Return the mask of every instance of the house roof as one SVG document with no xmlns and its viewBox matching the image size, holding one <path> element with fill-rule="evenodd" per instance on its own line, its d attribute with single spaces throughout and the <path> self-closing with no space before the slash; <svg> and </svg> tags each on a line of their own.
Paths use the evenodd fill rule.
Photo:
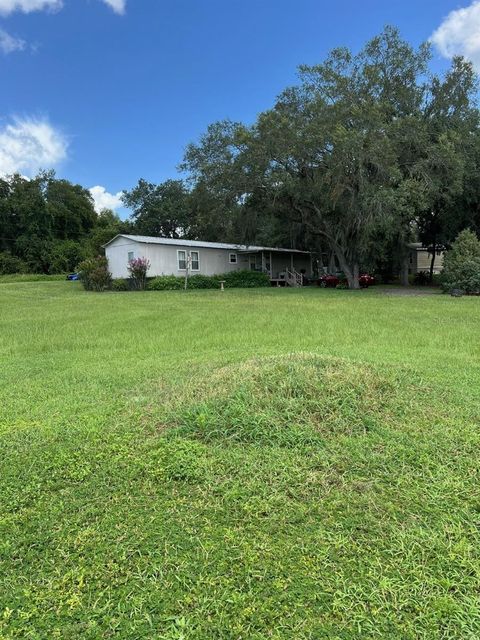
<svg viewBox="0 0 480 640">
<path fill-rule="evenodd" d="M 135 242 L 147 244 L 155 244 L 192 247 L 198 248 L 229 249 L 239 252 L 254 252 L 265 251 L 304 254 L 309 254 L 310 252 L 293 249 L 273 247 L 254 246 L 246 245 L 222 243 L 191 240 L 163 238 L 163 237 L 132 235 L 126 234 L 118 234 L 103 246 L 106 247 L 119 237 Z"/>
</svg>

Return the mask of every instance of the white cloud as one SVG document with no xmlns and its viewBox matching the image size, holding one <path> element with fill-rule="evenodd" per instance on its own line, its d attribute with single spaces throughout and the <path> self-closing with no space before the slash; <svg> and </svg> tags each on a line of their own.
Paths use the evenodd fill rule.
<svg viewBox="0 0 480 640">
<path fill-rule="evenodd" d="M 5 16 L 17 12 L 30 13 L 36 11 L 58 11 L 64 7 L 64 0 L 0 0 L 0 14 Z M 127 0 L 101 0 L 107 5 L 116 13 L 121 15 L 125 13 Z"/>
<path fill-rule="evenodd" d="M 122 192 L 119 192 L 115 194 L 112 194 L 106 191 L 105 187 L 101 186 L 95 186 L 89 189 L 89 190 L 94 200 L 95 210 L 99 213 L 104 209 L 110 209 L 115 210 L 123 206 L 123 204 L 121 200 Z"/>
<path fill-rule="evenodd" d="M 48 169 L 56 166 L 67 157 L 68 144 L 65 136 L 45 119 L 21 118 L 17 117 L 5 125 L 0 127 L 0 175 L 4 176 L 18 172 L 30 176 L 34 174 L 41 168 Z"/>
<path fill-rule="evenodd" d="M 447 58 L 451 58 L 455 55 L 462 55 L 476 66 L 477 70 L 480 69 L 480 0 L 476 0 L 467 7 L 452 11 L 443 21 L 431 37 L 431 41 L 436 47 L 442 56 Z"/>
<path fill-rule="evenodd" d="M 120 15 L 124 14 L 126 10 L 126 0 L 103 0 L 103 2 L 112 8 L 114 12 Z"/>
<path fill-rule="evenodd" d="M 60 10 L 63 6 L 63 0 L 0 0 L 0 14 L 7 15 L 17 11 L 25 13 L 30 13 L 36 11 L 48 10 L 53 11 Z"/>
<path fill-rule="evenodd" d="M 22 12 L 27 14 L 36 11 L 52 11 L 50 12 L 60 11 L 64 5 L 64 0 L 0 0 L 0 16 L 7 16 L 15 12 Z M 12 36 L 2 28 L 0 26 L 0 52 L 7 54 L 17 51 L 22 51 L 27 47 L 27 43 L 23 40 Z M 116 14 L 121 15 L 125 14 L 127 0 L 102 0 L 102 2 L 111 8 Z M 35 51 L 35 46 L 31 46 L 31 50 Z"/>
<path fill-rule="evenodd" d="M 0 27 L 0 49 L 4 54 L 8 54 L 17 51 L 21 51 L 26 48 L 26 43 L 24 40 L 14 37 Z"/>
</svg>

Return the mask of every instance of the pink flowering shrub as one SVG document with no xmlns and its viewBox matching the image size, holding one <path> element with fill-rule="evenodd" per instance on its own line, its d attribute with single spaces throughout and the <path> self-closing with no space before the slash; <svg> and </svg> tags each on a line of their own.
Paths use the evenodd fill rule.
<svg viewBox="0 0 480 640">
<path fill-rule="evenodd" d="M 140 257 L 141 258 L 136 258 L 128 262 L 128 270 L 133 284 L 133 288 L 140 290 L 144 290 L 146 287 L 146 279 L 148 270 L 150 266 L 150 262 L 146 258 Z"/>
</svg>

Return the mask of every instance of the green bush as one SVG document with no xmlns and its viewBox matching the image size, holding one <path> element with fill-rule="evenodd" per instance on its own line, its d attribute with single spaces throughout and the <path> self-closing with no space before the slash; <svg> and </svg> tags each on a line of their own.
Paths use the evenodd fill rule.
<svg viewBox="0 0 480 640">
<path fill-rule="evenodd" d="M 429 272 L 425 271 L 420 271 L 414 275 L 413 284 L 417 286 L 426 286 L 430 284 L 431 284 Z"/>
<path fill-rule="evenodd" d="M 184 288 L 184 278 L 171 275 L 169 276 L 159 276 L 154 278 L 148 282 L 147 286 L 147 290 L 157 291 L 164 290 L 179 290 Z"/>
<path fill-rule="evenodd" d="M 25 262 L 13 255 L 8 252 L 0 252 L 0 275 L 8 275 L 18 273 L 25 273 L 27 269 L 27 266 Z"/>
<path fill-rule="evenodd" d="M 121 279 L 116 279 L 112 280 L 111 287 L 113 291 L 126 291 L 130 290 L 130 287 L 128 279 L 124 279 L 120 278 Z"/>
<path fill-rule="evenodd" d="M 112 285 L 112 277 L 108 268 L 108 262 L 106 258 L 102 256 L 88 259 L 82 262 L 78 267 L 80 278 L 85 289 L 91 291 L 104 291 L 110 289 Z"/>
<path fill-rule="evenodd" d="M 216 277 L 220 280 L 225 280 L 225 286 L 229 288 L 242 288 L 265 287 L 270 286 L 270 279 L 268 274 L 260 272 L 247 270 L 243 270 L 239 271 L 233 271 Z"/>
<path fill-rule="evenodd" d="M 444 290 L 448 292 L 457 289 L 461 290 L 468 294 L 480 294 L 480 242 L 475 234 L 469 230 L 464 230 L 458 236 L 453 245 L 451 250 L 446 253 L 444 261 L 444 269 L 442 275 L 442 286 Z"/>
<path fill-rule="evenodd" d="M 432 278 L 430 278 L 430 272 L 425 270 L 414 274 L 410 283 L 416 286 L 439 286 L 441 283 L 441 274 L 433 273 Z"/>
<path fill-rule="evenodd" d="M 203 276 L 199 274 L 198 275 L 190 276 L 188 279 L 188 289 L 218 289 L 220 286 L 215 276 Z M 186 279 L 182 278 L 183 285 L 185 285 L 185 280 Z"/>
<path fill-rule="evenodd" d="M 264 287 L 270 285 L 269 275 L 263 273 L 245 270 L 246 271 L 234 271 L 224 274 L 210 276 L 200 275 L 193 275 L 188 278 L 188 289 L 216 289 L 220 288 L 220 282 L 224 280 L 226 288 L 241 288 Z M 147 285 L 147 290 L 179 290 L 184 288 L 185 284 L 185 278 L 171 275 L 154 277 Z"/>
</svg>

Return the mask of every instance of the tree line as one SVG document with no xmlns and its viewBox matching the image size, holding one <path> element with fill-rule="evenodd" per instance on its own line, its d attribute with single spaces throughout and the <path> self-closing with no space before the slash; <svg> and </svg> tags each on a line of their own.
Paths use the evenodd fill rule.
<svg viewBox="0 0 480 640">
<path fill-rule="evenodd" d="M 325 269 L 337 265 L 344 272 L 351 287 L 357 287 L 361 269 L 375 270 L 389 276 L 396 274 L 407 284 L 410 242 L 421 241 L 435 255 L 438 248 L 449 247 L 461 229 L 480 230 L 480 146 L 477 78 L 470 63 L 459 57 L 453 59 L 450 68 L 441 75 L 430 71 L 431 53 L 428 43 L 414 49 L 393 27 L 388 27 L 356 54 L 345 48 L 336 49 L 319 65 L 299 67 L 299 83 L 284 90 L 269 109 L 260 114 L 253 124 L 225 121 L 211 124 L 199 141 L 188 146 L 180 168 L 187 178 L 156 184 L 141 179 L 133 189 L 123 192 L 123 202 L 132 212 L 129 221 L 122 221 L 109 210 L 96 215 L 89 191 L 44 172 L 31 181 L 17 175 L 0 181 L 0 250 L 4 261 L 18 261 L 17 267 L 49 273 L 73 269 L 79 260 L 99 252 L 102 244 L 119 232 L 170 237 L 282 246 L 314 250 Z"/>
<path fill-rule="evenodd" d="M 87 189 L 63 179 L 58 179 L 53 172 L 42 172 L 31 180 L 18 175 L 0 179 L 0 273 L 26 272 L 52 274 L 72 271 L 85 258 L 102 252 L 102 245 L 118 233 L 128 230 L 129 224 L 121 221 L 113 212 L 106 210 L 97 215 L 91 194 Z"/>
</svg>

